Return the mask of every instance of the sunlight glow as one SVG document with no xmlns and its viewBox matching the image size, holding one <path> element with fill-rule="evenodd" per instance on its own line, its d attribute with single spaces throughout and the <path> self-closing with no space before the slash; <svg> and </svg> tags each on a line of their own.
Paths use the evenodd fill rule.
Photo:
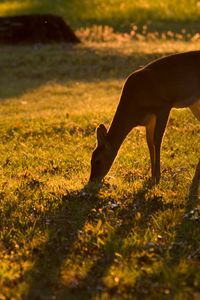
<svg viewBox="0 0 200 300">
<path fill-rule="evenodd" d="M 23 1 L 25 2 L 17 1 L 8 1 L 6 2 L 0 3 L 0 15 L 2 16 L 11 15 L 16 13 L 33 7 L 33 3 L 30 2 L 32 1 Z"/>
</svg>

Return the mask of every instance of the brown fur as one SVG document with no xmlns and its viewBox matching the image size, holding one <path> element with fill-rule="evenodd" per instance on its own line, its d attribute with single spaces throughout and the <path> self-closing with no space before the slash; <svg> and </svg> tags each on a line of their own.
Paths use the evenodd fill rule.
<svg viewBox="0 0 200 300">
<path fill-rule="evenodd" d="M 154 61 L 143 68 L 132 73 L 125 82 L 120 101 L 113 119 L 112 123 L 108 132 L 103 124 L 100 125 L 97 131 L 98 144 L 92 155 L 91 164 L 91 170 L 90 181 L 101 181 L 108 172 L 114 160 L 121 145 L 129 132 L 136 126 L 141 125 L 146 127 L 146 137 L 151 160 L 152 180 L 153 183 L 159 183 L 160 179 L 160 148 L 170 112 L 173 107 L 180 108 L 185 107 L 189 107 L 197 119 L 200 120 L 200 51 L 192 51 L 168 56 Z M 98 138 L 101 137 L 101 142 Z"/>
</svg>

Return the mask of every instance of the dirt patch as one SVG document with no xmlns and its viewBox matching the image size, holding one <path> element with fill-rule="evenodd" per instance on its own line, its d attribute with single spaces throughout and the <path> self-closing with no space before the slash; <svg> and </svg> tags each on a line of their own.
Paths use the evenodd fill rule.
<svg viewBox="0 0 200 300">
<path fill-rule="evenodd" d="M 43 43 L 61 42 L 65 42 L 78 43 L 81 41 L 77 37 L 73 31 L 60 16 L 53 15 L 49 14 L 43 14 L 39 15 L 27 15 L 4 17 L 0 17 L 0 44 L 13 44 L 11 45 L 20 44 Z"/>
</svg>

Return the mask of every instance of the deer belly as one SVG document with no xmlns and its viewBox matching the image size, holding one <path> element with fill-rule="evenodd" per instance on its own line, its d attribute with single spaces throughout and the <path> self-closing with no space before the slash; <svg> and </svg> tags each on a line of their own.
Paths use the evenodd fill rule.
<svg viewBox="0 0 200 300">
<path fill-rule="evenodd" d="M 195 96 L 191 97 L 185 99 L 181 101 L 175 102 L 173 106 L 175 108 L 182 108 L 190 106 L 196 102 L 197 100 L 198 102 L 198 98 Z"/>
</svg>

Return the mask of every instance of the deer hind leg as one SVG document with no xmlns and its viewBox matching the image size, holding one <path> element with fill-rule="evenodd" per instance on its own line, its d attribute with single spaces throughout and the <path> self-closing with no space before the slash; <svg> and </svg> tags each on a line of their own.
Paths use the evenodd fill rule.
<svg viewBox="0 0 200 300">
<path fill-rule="evenodd" d="M 200 100 L 198 100 L 198 101 L 191 105 L 189 107 L 195 117 L 200 121 Z"/>
<path fill-rule="evenodd" d="M 154 140 L 155 154 L 155 158 L 153 174 L 153 183 L 154 183 L 158 184 L 160 180 L 160 151 L 163 135 L 164 134 L 168 119 L 170 111 L 170 109 L 168 108 L 166 109 L 161 111 L 157 114 L 156 118 L 156 122 L 154 132 Z"/>
</svg>

